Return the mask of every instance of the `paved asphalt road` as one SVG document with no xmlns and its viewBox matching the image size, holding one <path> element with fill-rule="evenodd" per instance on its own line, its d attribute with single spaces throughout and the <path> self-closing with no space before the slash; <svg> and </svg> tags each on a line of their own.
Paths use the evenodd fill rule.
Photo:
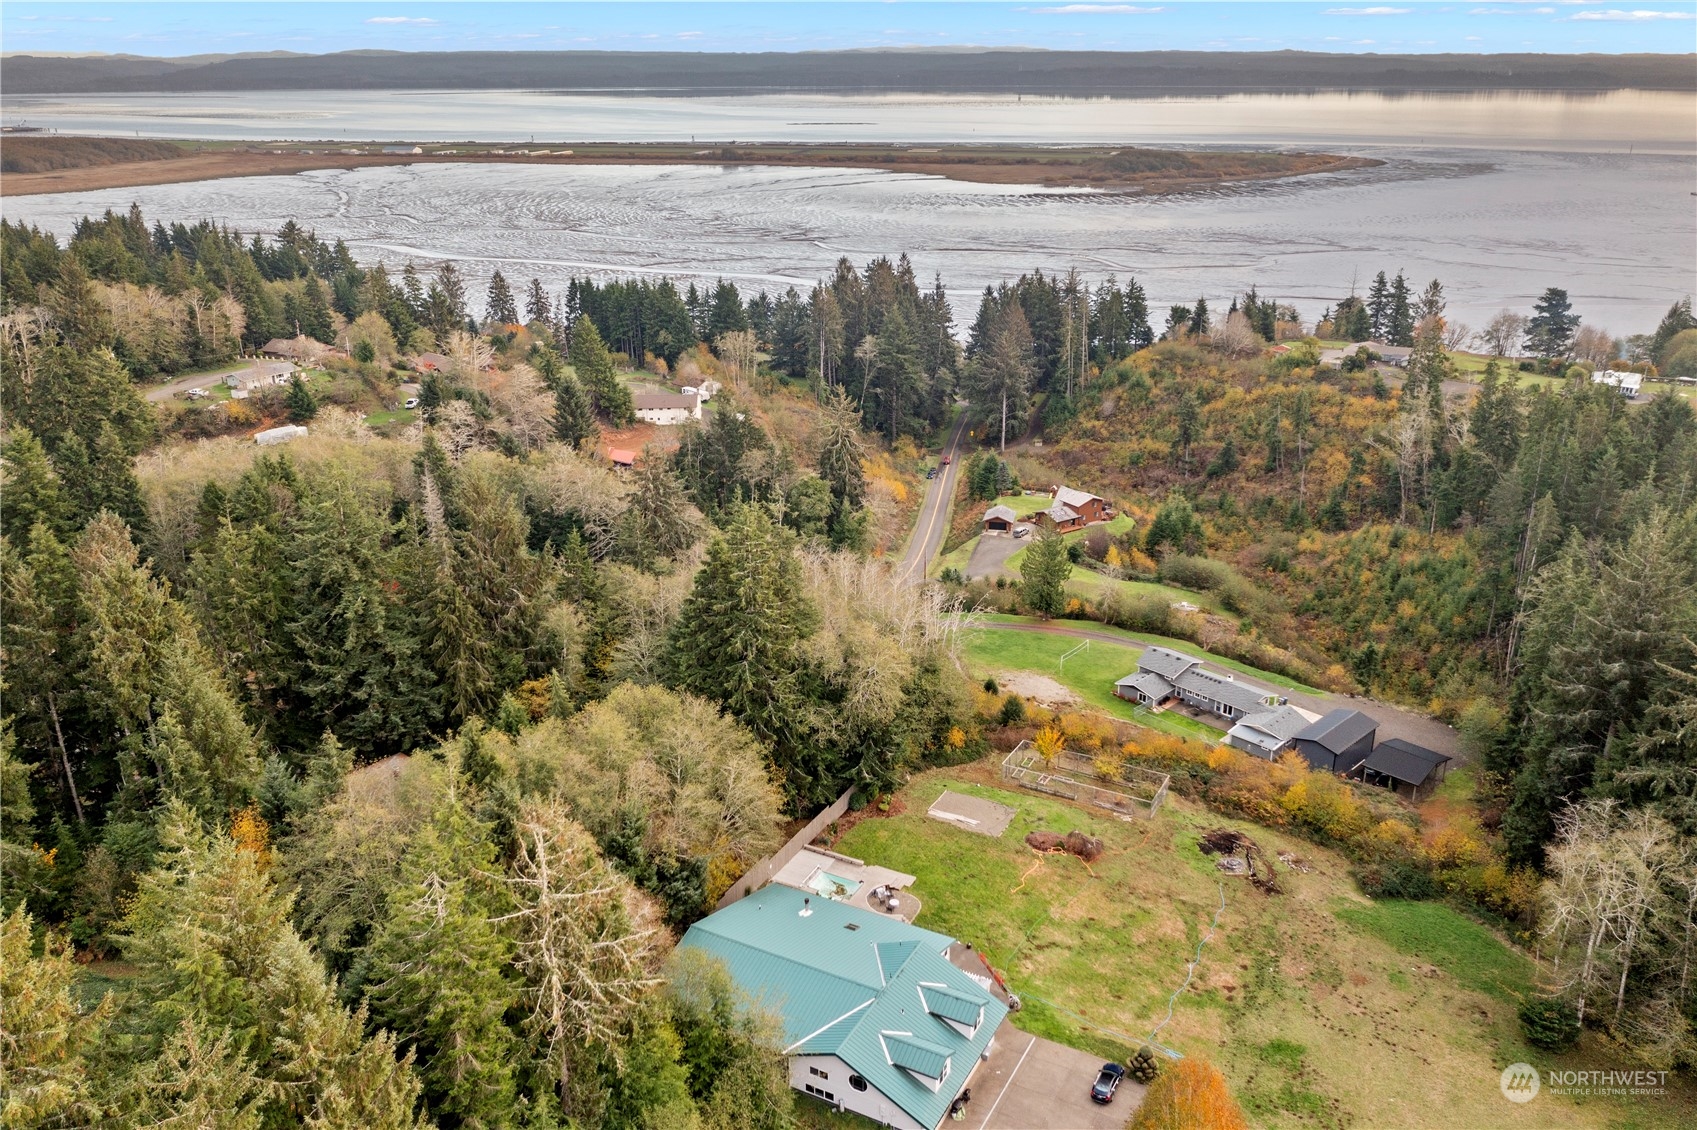
<svg viewBox="0 0 1697 1130">
<path fill-rule="evenodd" d="M 1322 715 L 1334 709 L 1345 708 L 1361 709 L 1379 722 L 1377 739 L 1399 738 L 1450 756 L 1459 764 L 1467 760 L 1461 749 L 1459 734 L 1451 727 L 1435 719 L 1394 705 L 1363 697 L 1329 693 L 1307 694 L 1280 687 L 1276 689 L 1294 706 Z M 984 622 L 975 626 L 981 628 L 1054 634 L 1131 646 L 1137 645 L 1113 633 L 1051 624 L 1029 623 Z"/>
<path fill-rule="evenodd" d="M 254 371 L 254 361 L 249 360 L 240 364 L 231 366 L 212 373 L 201 373 L 180 378 L 160 387 L 149 390 L 144 396 L 147 401 L 155 403 L 166 401 L 190 388 L 205 387 L 221 383 L 227 375 Z M 292 373 L 295 368 L 292 363 L 285 361 L 261 361 L 261 371 L 268 376 Z"/>
<path fill-rule="evenodd" d="M 925 580 L 928 565 L 936 555 L 948 528 L 948 509 L 961 468 L 959 454 L 960 440 L 965 429 L 966 415 L 963 411 L 948 440 L 943 453 L 950 458 L 950 464 L 942 467 L 937 477 L 928 482 L 926 495 L 920 509 L 908 548 L 896 569 L 896 576 L 903 584 L 919 584 Z"/>
</svg>

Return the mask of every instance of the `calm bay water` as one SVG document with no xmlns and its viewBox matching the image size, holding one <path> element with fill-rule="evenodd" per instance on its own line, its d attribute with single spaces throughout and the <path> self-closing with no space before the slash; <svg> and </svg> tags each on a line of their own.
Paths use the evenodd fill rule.
<svg viewBox="0 0 1697 1130">
<path fill-rule="evenodd" d="M 77 217 L 138 202 L 151 218 L 215 217 L 245 231 L 273 230 L 289 217 L 348 243 L 361 259 L 457 261 L 476 279 L 495 270 L 560 289 L 572 274 L 651 273 L 807 288 L 838 259 L 908 254 L 923 278 L 941 271 L 965 320 L 983 287 L 1032 268 L 1139 277 L 1156 304 L 1224 299 L 1251 286 L 1297 304 L 1308 319 L 1382 269 L 1445 282 L 1454 315 L 1477 326 L 1503 306 L 1525 309 L 1546 286 L 1566 286 L 1586 319 L 1621 334 L 1649 330 L 1670 302 L 1697 287 L 1697 100 L 1685 95 L 1622 92 L 1593 97 L 1509 95 L 1395 97 L 1341 94 L 1145 100 L 776 96 L 699 99 L 506 93 L 153 96 L 7 100 L 4 117 L 72 132 L 259 139 L 572 140 L 878 140 L 1282 146 L 1372 156 L 1388 162 L 1379 168 L 1157 198 L 954 182 L 932 177 L 858 170 L 632 166 L 438 165 L 318 172 L 4 200 L 4 213 L 66 235 Z"/>
</svg>

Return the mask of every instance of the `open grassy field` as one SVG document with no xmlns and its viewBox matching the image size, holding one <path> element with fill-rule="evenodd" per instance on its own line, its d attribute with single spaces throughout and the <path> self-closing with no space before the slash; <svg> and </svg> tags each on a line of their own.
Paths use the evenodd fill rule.
<svg viewBox="0 0 1697 1130">
<path fill-rule="evenodd" d="M 1271 685 L 1308 694 L 1320 695 L 1326 692 L 1281 675 L 1266 671 L 1236 660 L 1217 655 L 1187 640 L 1152 634 L 1134 632 L 1087 620 L 1056 619 L 1046 622 L 1058 627 L 1074 628 L 1117 638 L 1138 649 L 1151 645 L 1166 647 L 1205 659 L 1210 664 L 1240 673 Z M 1038 624 L 1043 622 L 1034 617 L 993 613 L 984 615 L 983 619 L 988 622 Z M 1149 586 L 1165 589 L 1169 592 L 1184 592 L 1165 586 Z"/>
<path fill-rule="evenodd" d="M 966 658 L 975 674 L 981 677 L 997 671 L 1022 670 L 1050 676 L 1072 691 L 1092 707 L 1119 718 L 1177 736 L 1219 741 L 1224 732 L 1175 713 L 1155 713 L 1113 695 L 1114 682 L 1135 670 L 1140 648 L 1094 641 L 1080 651 L 1081 640 L 1061 635 L 979 629 L 965 633 Z M 1063 662 L 1061 657 L 1077 650 Z"/>
<path fill-rule="evenodd" d="M 1520 1060 L 1543 1070 L 1625 1068 L 1590 1040 L 1568 1056 L 1550 1057 L 1521 1042 L 1515 1004 L 1535 979 L 1532 962 L 1492 932 L 1438 903 L 1374 902 L 1357 893 L 1342 857 L 1278 832 L 1214 815 L 1182 798 L 1172 798 L 1153 821 L 1129 820 L 1001 786 L 992 761 L 920 774 L 898 797 L 897 814 L 857 823 L 834 847 L 851 855 L 912 873 L 923 907 L 918 923 L 977 945 L 1028 1004 L 1013 1020 L 1020 1028 L 1107 1056 L 1145 1039 L 1163 1017 L 1217 911 L 1219 923 L 1158 1041 L 1185 1054 L 1206 1055 L 1224 1070 L 1255 1126 L 1418 1130 L 1689 1126 L 1697 1122 L 1697 1093 L 1681 1082 L 1659 1097 L 1573 1099 L 1547 1093 L 1523 1106 L 1506 1102 L 1498 1087 L 1501 1069 Z M 1292 852 L 1308 870 L 1280 869 L 1281 895 L 1262 895 L 1240 879 L 1222 876 L 1196 846 L 1202 831 L 1232 827 L 1253 837 L 1269 853 Z M 925 809 L 946 787 L 1016 806 L 1019 813 L 1006 833 L 995 840 L 925 816 Z M 1025 834 L 1038 829 L 1098 835 L 1108 850 L 1090 869 L 1070 856 L 1038 856 L 1022 844 Z"/>
</svg>

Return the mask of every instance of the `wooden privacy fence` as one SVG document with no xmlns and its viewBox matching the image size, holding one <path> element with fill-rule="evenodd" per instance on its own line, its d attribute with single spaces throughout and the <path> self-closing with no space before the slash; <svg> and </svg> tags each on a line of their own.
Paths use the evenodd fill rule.
<svg viewBox="0 0 1697 1130">
<path fill-rule="evenodd" d="M 788 863 L 814 840 L 827 827 L 847 813 L 852 793 L 852 787 L 813 818 L 808 824 L 793 835 L 777 852 L 755 865 L 732 885 L 717 902 L 716 909 L 723 909 L 764 886 Z"/>
</svg>

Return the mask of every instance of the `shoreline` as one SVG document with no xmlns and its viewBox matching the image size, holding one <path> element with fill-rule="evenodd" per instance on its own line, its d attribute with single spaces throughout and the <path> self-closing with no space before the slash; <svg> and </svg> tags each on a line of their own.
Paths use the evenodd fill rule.
<svg viewBox="0 0 1697 1130">
<path fill-rule="evenodd" d="M 915 173 L 971 183 L 1026 185 L 1036 188 L 1091 188 L 1108 192 L 1155 195 L 1379 166 L 1383 160 L 1323 153 L 1180 151 L 1136 148 L 1084 147 L 1060 149 L 1035 146 L 906 146 L 861 144 L 751 144 L 702 148 L 690 144 L 598 143 L 539 151 L 515 151 L 496 145 L 431 147 L 439 151 L 408 154 L 334 152 L 300 145 L 173 142 L 185 150 L 181 156 L 101 163 L 96 159 L 69 167 L 0 173 L 0 198 L 158 185 L 253 176 L 293 175 L 307 171 L 424 164 L 674 165 L 851 168 Z M 124 140 L 56 136 L 35 138 L 46 153 L 67 142 L 85 145 Z M 13 135 L 7 146 L 15 151 L 26 135 Z"/>
</svg>

